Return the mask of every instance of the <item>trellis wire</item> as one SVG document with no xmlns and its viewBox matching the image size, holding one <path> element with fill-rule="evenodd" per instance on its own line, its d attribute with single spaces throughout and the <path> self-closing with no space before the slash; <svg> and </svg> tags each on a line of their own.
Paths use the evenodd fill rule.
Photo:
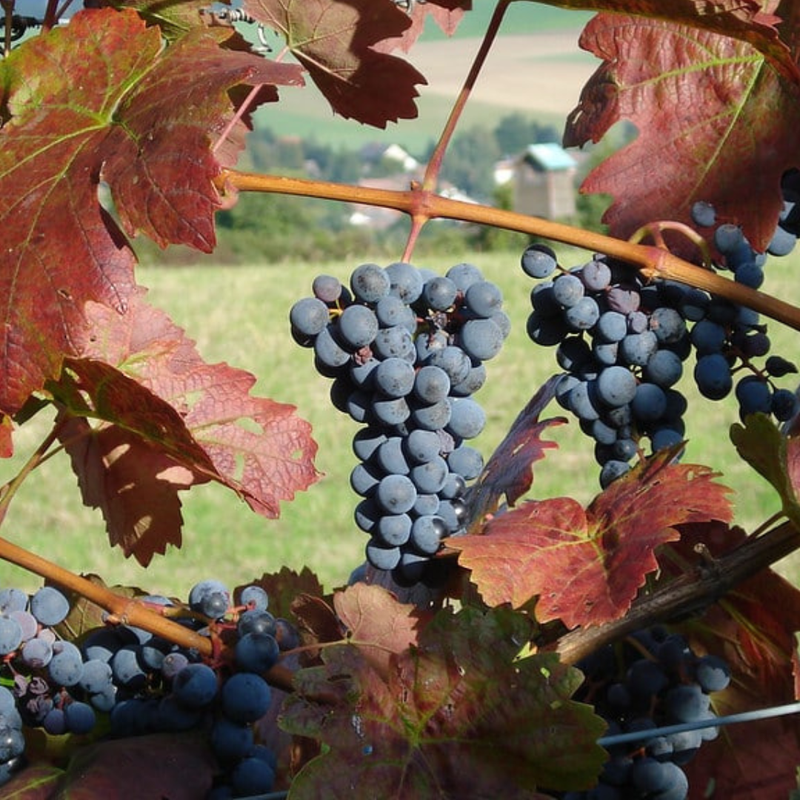
<svg viewBox="0 0 800 800">
<path fill-rule="evenodd" d="M 648 739 L 658 736 L 664 736 L 711 727 L 716 727 L 743 722 L 754 721 L 793 714 L 800 712 L 800 702 L 718 717 L 714 717 L 641 731 L 636 731 L 603 737 L 597 740 L 598 744 L 605 747 Z"/>
</svg>

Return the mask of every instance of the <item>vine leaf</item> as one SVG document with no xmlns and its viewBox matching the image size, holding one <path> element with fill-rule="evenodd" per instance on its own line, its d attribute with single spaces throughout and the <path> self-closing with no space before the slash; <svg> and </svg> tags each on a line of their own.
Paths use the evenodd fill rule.
<svg viewBox="0 0 800 800">
<path fill-rule="evenodd" d="M 50 800 L 55 797 L 59 782 L 64 774 L 63 770 L 51 764 L 34 762 L 28 765 L 22 770 L 13 775 L 9 781 L 3 785 L 4 796 L 16 800 Z"/>
<path fill-rule="evenodd" d="M 780 430 L 766 415 L 760 413 L 747 416 L 744 426 L 738 423 L 731 426 L 730 437 L 739 455 L 775 488 L 781 499 L 784 512 L 796 525 L 800 526 L 800 504 L 797 493 L 800 488 L 800 436 L 795 434 L 788 437 L 783 436 Z"/>
<path fill-rule="evenodd" d="M 638 137 L 592 171 L 581 186 L 583 192 L 611 194 L 614 199 L 603 218 L 614 235 L 625 238 L 651 220 L 670 219 L 692 224 L 690 210 L 693 203 L 702 199 L 714 205 L 718 218 L 739 223 L 755 249 L 763 252 L 772 235 L 782 206 L 780 179 L 784 171 L 796 165 L 796 131 L 800 121 L 800 85 L 771 68 L 764 55 L 746 42 L 726 36 L 663 21 L 603 13 L 588 23 L 579 43 L 604 61 L 583 89 L 579 104 L 568 118 L 565 140 L 566 146 L 599 140 L 612 125 L 625 118 L 638 127 Z M 658 159 L 659 192 L 652 191 L 653 159 Z"/>
<path fill-rule="evenodd" d="M 567 8 L 636 15 L 671 22 L 676 25 L 687 26 L 740 39 L 749 43 L 768 57 L 778 69 L 791 78 L 797 78 L 799 74 L 789 46 L 781 40 L 778 27 L 783 19 L 770 12 L 778 6 L 777 1 L 765 4 L 759 0 L 716 0 L 712 3 L 701 3 L 696 0 L 675 0 L 667 6 L 659 0 L 540 0 L 546 4 Z"/>
<path fill-rule="evenodd" d="M 381 52 L 390 52 L 398 47 L 407 53 L 423 32 L 428 17 L 432 18 L 443 32 L 448 36 L 452 36 L 456 31 L 466 11 L 472 8 L 472 0 L 429 0 L 425 3 L 416 3 L 410 13 L 411 25 L 403 32 L 401 36 L 383 40 L 375 45 L 375 49 Z"/>
<path fill-rule="evenodd" d="M 323 666 L 300 670 L 295 677 L 296 694 L 284 703 L 283 728 L 294 734 L 318 739 L 330 749 L 303 767 L 292 784 L 292 800 L 332 797 L 445 798 L 545 798 L 535 790 L 542 785 L 554 789 L 588 788 L 595 781 L 606 754 L 596 743 L 606 724 L 586 706 L 569 699 L 581 681 L 580 673 L 560 663 L 552 653 L 516 660 L 521 644 L 532 633 L 527 619 L 506 609 L 485 612 L 467 608 L 456 614 L 442 611 L 421 633 L 418 645 L 392 657 L 390 670 L 384 679 L 356 648 L 344 646 L 325 649 Z"/>
<path fill-rule="evenodd" d="M 171 800 L 195 800 L 206 795 L 210 790 L 214 771 L 214 760 L 208 744 L 203 737 L 171 734 L 156 734 L 145 736 L 100 742 L 77 749 L 54 797 L 68 797 L 72 800 L 88 800 L 100 797 L 112 798 L 119 796 L 119 786 L 135 786 L 139 797 L 167 797 Z M 157 762 L 159 769 L 152 769 Z"/>
<path fill-rule="evenodd" d="M 134 258 L 119 228 L 97 197 L 101 180 L 107 184 L 122 225 L 129 234 L 144 233 L 162 245 L 179 242 L 208 252 L 214 245 L 213 214 L 221 203 L 212 181 L 222 169 L 210 147 L 235 114 L 228 91 L 244 82 L 255 85 L 300 82 L 299 66 L 275 64 L 253 54 L 226 50 L 219 45 L 231 32 L 221 29 L 194 29 L 174 45 L 163 49 L 159 28 L 147 28 L 135 12 L 100 9 L 77 12 L 68 24 L 24 42 L 0 63 L 0 104 L 5 118 L 0 133 L 0 220 L 4 233 L 0 264 L 0 294 L 4 299 L 0 328 L 0 410 L 12 416 L 47 379 L 59 375 L 63 356 L 74 354 L 73 343 L 85 325 L 83 305 L 92 300 L 124 312 L 133 287 Z M 228 159 L 236 149 L 232 142 L 225 151 Z"/>
<path fill-rule="evenodd" d="M 130 299 L 128 311 L 122 315 L 101 304 L 88 303 L 85 309 L 89 328 L 78 347 L 81 357 L 67 360 L 63 380 L 47 385 L 55 398 L 77 419 L 93 418 L 103 421 L 87 445 L 82 438 L 66 441 L 87 504 L 102 507 L 110 539 L 145 564 L 168 544 L 180 545 L 180 514 L 176 491 L 212 479 L 237 492 L 254 511 L 266 517 L 278 517 L 280 502 L 307 488 L 319 477 L 312 463 L 317 450 L 307 423 L 296 416 L 294 407 L 249 394 L 255 380 L 251 374 L 224 364 L 210 365 L 204 362 L 181 330 L 164 313 L 145 304 L 142 290 Z"/>
<path fill-rule="evenodd" d="M 348 631 L 349 636 L 371 664 L 383 678 L 387 675 L 391 655 L 401 652 L 417 642 L 420 628 L 429 621 L 431 615 L 421 611 L 411 604 L 400 603 L 385 589 L 363 583 L 357 584 L 333 595 L 333 604 L 337 615 Z"/>
<path fill-rule="evenodd" d="M 377 50 L 374 45 L 384 40 L 400 36 L 410 25 L 409 17 L 390 0 L 245 0 L 244 9 L 257 20 L 276 30 L 285 38 L 287 46 L 304 67 L 337 114 L 383 129 L 388 122 L 416 118 L 418 112 L 414 100 L 418 95 L 416 85 L 426 83 L 425 78 L 407 61 Z"/>
<path fill-rule="evenodd" d="M 235 588 L 234 595 L 236 602 L 240 602 L 241 591 L 249 585 L 258 585 L 266 591 L 269 597 L 269 609 L 271 614 L 276 617 L 290 618 L 292 613 L 292 604 L 297 597 L 303 595 L 314 597 L 320 597 L 324 594 L 322 585 L 314 572 L 305 566 L 299 573 L 292 569 L 284 566 L 276 573 L 263 574 L 259 579 L 250 581 Z"/>
<path fill-rule="evenodd" d="M 471 535 L 448 540 L 449 546 L 459 550 L 459 563 L 472 571 L 472 579 L 489 606 L 507 603 L 518 608 L 537 595 L 536 616 L 542 622 L 559 618 L 569 627 L 597 625 L 623 617 L 647 576 L 658 567 L 655 551 L 660 545 L 679 539 L 678 524 L 716 519 L 731 520 L 731 508 L 726 488 L 712 480 L 717 476 L 705 467 L 669 463 L 676 453 L 672 450 L 661 451 L 613 483 L 584 510 L 578 502 L 568 497 L 529 502 L 488 522 L 484 535 Z"/>
<path fill-rule="evenodd" d="M 696 652 L 710 652 L 722 657 L 729 663 L 734 679 L 727 689 L 711 695 L 716 714 L 732 714 L 790 703 L 796 699 L 795 677 L 797 672 L 795 633 L 800 630 L 800 591 L 770 569 L 765 569 L 733 588 L 700 619 L 685 623 L 682 630 Z M 687 767 L 690 786 L 705 787 L 713 777 L 716 796 L 740 800 L 769 800 L 787 797 L 796 786 L 796 767 L 800 760 L 800 728 L 796 716 L 724 727 L 715 741 L 704 743 L 698 758 Z M 746 539 L 745 531 L 717 524 L 711 532 L 706 524 L 681 526 L 681 541 L 672 546 L 683 559 L 671 560 L 666 570 L 675 571 L 674 563 L 693 563 L 696 558 L 694 546 L 702 543 L 712 557 L 720 557 Z"/>
<path fill-rule="evenodd" d="M 490 458 L 478 479 L 470 488 L 465 500 L 469 509 L 471 530 L 480 527 L 486 515 L 492 513 L 497 509 L 501 496 L 505 494 L 508 504 L 512 506 L 529 490 L 533 482 L 532 464 L 545 457 L 545 449 L 558 447 L 555 442 L 540 439 L 542 434 L 548 427 L 566 423 L 566 419 L 561 417 L 539 422 L 539 417 L 554 395 L 560 376 L 552 376 L 536 393 L 518 415 L 507 434 Z"/>
</svg>

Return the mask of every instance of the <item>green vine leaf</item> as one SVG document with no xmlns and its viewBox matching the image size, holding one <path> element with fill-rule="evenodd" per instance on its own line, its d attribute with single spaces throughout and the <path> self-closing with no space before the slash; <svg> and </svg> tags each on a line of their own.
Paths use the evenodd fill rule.
<svg viewBox="0 0 800 800">
<path fill-rule="evenodd" d="M 537 595 L 536 616 L 541 623 L 560 618 L 568 628 L 602 624 L 624 616 L 648 574 L 657 569 L 656 551 L 661 545 L 679 539 L 678 524 L 718 519 L 729 522 L 732 514 L 727 488 L 714 481 L 716 474 L 701 466 L 670 463 L 675 453 L 667 449 L 638 464 L 629 474 L 615 481 L 585 509 L 571 497 L 531 501 L 488 522 L 484 534 L 451 538 L 447 543 L 459 552 L 459 563 L 472 571 L 471 577 L 486 602 L 493 607 L 507 602 L 517 609 Z"/>
<path fill-rule="evenodd" d="M 343 646 L 324 650 L 324 666 L 300 670 L 295 677 L 296 694 L 285 702 L 282 726 L 291 733 L 318 739 L 330 749 L 303 767 L 291 786 L 290 800 L 318 800 L 325 797 L 416 799 L 506 798 L 544 800 L 538 789 L 578 789 L 592 786 L 607 755 L 596 743 L 606 724 L 587 707 L 570 699 L 582 679 L 579 672 L 560 663 L 552 653 L 516 660 L 521 646 L 531 635 L 528 620 L 507 610 L 480 611 L 466 608 L 457 614 L 444 610 L 421 633 L 418 645 L 392 657 L 389 673 L 384 679 L 356 648 Z"/>
<path fill-rule="evenodd" d="M 611 194 L 614 199 L 603 218 L 614 235 L 625 239 L 642 225 L 662 218 L 691 224 L 690 209 L 695 201 L 710 201 L 720 218 L 740 222 L 753 248 L 763 252 L 772 236 L 783 202 L 779 184 L 783 171 L 796 166 L 796 133 L 800 120 L 800 85 L 772 67 L 764 55 L 747 42 L 713 32 L 657 20 L 602 13 L 588 24 L 581 38 L 581 46 L 604 60 L 583 90 L 579 104 L 568 119 L 565 142 L 568 146 L 599 140 L 617 121 L 628 120 L 638 127 L 638 137 L 591 172 L 582 185 L 582 192 Z M 659 191 L 653 191 L 654 160 L 658 161 Z"/>
<path fill-rule="evenodd" d="M 147 28 L 135 12 L 104 9 L 76 13 L 69 24 L 28 40 L 0 62 L 0 106 L 5 120 L 0 132 L 0 220 L 4 233 L 0 264 L 0 292 L 4 299 L 0 330 L 0 411 L 12 416 L 47 379 L 59 375 L 63 356 L 75 354 L 73 343 L 85 328 L 84 303 L 92 300 L 124 313 L 134 285 L 134 257 L 118 227 L 97 196 L 101 180 L 108 185 L 121 224 L 129 235 L 142 232 L 161 244 L 182 243 L 208 252 L 214 245 L 213 217 L 221 202 L 213 182 L 223 167 L 210 149 L 235 114 L 228 92 L 240 84 L 268 85 L 273 99 L 277 96 L 273 84 L 301 82 L 298 65 L 276 65 L 256 55 L 220 48 L 230 30 L 195 29 L 174 45 L 163 49 L 159 28 Z M 237 146 L 229 142 L 222 148 L 226 162 L 232 158 Z"/>
<path fill-rule="evenodd" d="M 244 10 L 256 19 L 280 33 L 293 54 L 304 67 L 337 114 L 383 129 L 388 122 L 416 118 L 417 110 L 414 98 L 418 96 L 417 85 L 426 83 L 424 77 L 407 61 L 378 50 L 375 45 L 387 39 L 401 36 L 411 23 L 407 15 L 390 0 L 245 0 Z"/>
<path fill-rule="evenodd" d="M 782 502 L 782 510 L 796 525 L 800 526 L 800 500 L 798 500 L 798 490 L 800 486 L 800 436 L 795 435 L 788 437 L 784 436 L 772 420 L 766 415 L 759 413 L 746 417 L 744 425 L 737 423 L 731 426 L 730 435 L 739 455 L 775 488 Z"/>
</svg>

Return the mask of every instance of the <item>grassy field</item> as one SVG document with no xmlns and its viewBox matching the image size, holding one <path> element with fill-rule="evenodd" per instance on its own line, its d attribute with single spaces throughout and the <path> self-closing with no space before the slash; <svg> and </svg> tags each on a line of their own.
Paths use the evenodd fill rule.
<svg viewBox="0 0 800 800">
<path fill-rule="evenodd" d="M 309 293 L 312 278 L 325 271 L 346 279 L 356 264 L 320 263 L 276 267 L 264 264 L 238 268 L 143 269 L 139 280 L 151 288 L 150 301 L 166 309 L 191 336 L 208 362 L 225 361 L 258 375 L 255 393 L 297 405 L 300 414 L 312 422 L 320 448 L 318 466 L 325 475 L 319 483 L 284 506 L 280 521 L 263 520 L 219 486 L 201 486 L 186 495 L 184 547 L 157 558 L 147 571 L 109 549 L 101 517 L 81 505 L 72 473 L 63 455 L 51 460 L 25 484 L 11 506 L 3 531 L 8 538 L 76 571 L 101 573 L 109 582 L 140 585 L 151 590 L 184 595 L 195 580 L 214 576 L 235 584 L 286 565 L 299 569 L 306 565 L 318 572 L 327 586 L 339 585 L 361 560 L 365 538 L 351 521 L 355 498 L 348 486 L 348 474 L 355 463 L 349 441 L 357 426 L 334 410 L 328 400 L 328 382 L 314 373 L 309 352 L 291 343 L 286 320 L 291 303 Z M 518 253 L 477 256 L 472 260 L 502 288 L 515 327 L 501 355 L 488 364 L 490 378 L 478 397 L 488 412 L 488 427 L 477 443 L 487 455 L 500 440 L 519 409 L 556 368 L 552 351 L 535 348 L 524 335 L 531 283 L 518 268 Z M 771 489 L 737 458 L 728 438 L 728 427 L 737 417 L 732 399 L 715 405 L 698 398 L 683 379 L 690 398 L 688 461 L 708 464 L 723 472 L 722 481 L 736 490 L 737 520 L 751 529 L 778 507 Z M 550 430 L 559 447 L 535 467 L 534 497 L 570 495 L 587 502 L 597 491 L 597 472 L 588 442 L 573 422 Z M 800 257 L 771 265 L 769 285 L 785 298 L 800 302 L 796 279 Z M 38 420 L 18 433 L 16 458 L 1 465 L 3 481 L 9 479 L 46 430 L 45 420 Z M 774 324 L 774 351 L 790 358 L 797 352 L 793 333 Z M 7 565 L 0 566 L 0 585 L 37 586 L 38 580 Z M 441 270 L 469 255 L 455 252 L 451 261 L 418 259 L 418 264 Z M 581 264 L 584 254 L 576 252 L 564 258 L 565 264 Z M 550 415 L 562 414 L 555 406 Z"/>
</svg>

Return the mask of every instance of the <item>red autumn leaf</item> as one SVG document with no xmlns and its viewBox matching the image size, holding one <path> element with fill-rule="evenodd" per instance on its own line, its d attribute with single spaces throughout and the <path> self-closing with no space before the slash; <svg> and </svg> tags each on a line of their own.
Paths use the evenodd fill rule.
<svg viewBox="0 0 800 800">
<path fill-rule="evenodd" d="M 138 435 L 116 425 L 107 425 L 94 429 L 83 418 L 72 418 L 59 429 L 59 436 L 71 458 L 73 470 L 78 477 L 84 504 L 102 511 L 111 546 L 120 546 L 126 558 L 133 555 L 140 564 L 147 566 L 155 553 L 165 554 L 168 546 L 181 547 L 183 520 L 178 492 L 208 481 L 208 477 L 194 472 L 181 465 Z"/>
<path fill-rule="evenodd" d="M 206 737 L 169 734 L 151 735 L 99 742 L 76 750 L 54 796 L 74 800 L 91 800 L 120 797 L 120 787 L 136 787 L 136 796 L 144 798 L 168 798 L 172 800 L 196 800 L 210 792 L 214 770 L 214 761 Z"/>
<path fill-rule="evenodd" d="M 181 331 L 164 313 L 147 305 L 139 294 L 131 297 L 128 310 L 123 316 L 100 304 L 87 303 L 86 314 L 90 327 L 83 340 L 76 343 L 82 358 L 70 359 L 62 381 L 48 386 L 74 417 L 90 417 L 103 421 L 91 445 L 72 443 L 73 466 L 78 472 L 85 502 L 103 507 L 111 541 L 118 542 L 145 564 L 154 552 L 163 552 L 167 543 L 180 543 L 178 491 L 205 480 L 214 480 L 236 491 L 254 511 L 267 517 L 278 517 L 280 502 L 307 488 L 318 477 L 312 461 L 317 450 L 308 423 L 295 416 L 294 407 L 249 394 L 255 380 L 251 374 L 224 364 L 208 365 Z M 109 425 L 122 431 L 103 432 Z"/>
<path fill-rule="evenodd" d="M 470 488 L 465 499 L 468 506 L 471 520 L 470 528 L 480 527 L 485 516 L 495 511 L 502 495 L 506 496 L 509 505 L 513 506 L 531 487 L 533 480 L 532 464 L 545 456 L 545 449 L 557 447 L 554 442 L 541 439 L 541 435 L 548 427 L 565 423 L 567 419 L 560 417 L 539 422 L 539 416 L 553 397 L 560 376 L 553 376 L 541 387 L 518 415 L 508 433 L 492 455 L 478 479 Z"/>
<path fill-rule="evenodd" d="M 244 9 L 257 20 L 279 32 L 284 37 L 289 48 L 339 115 L 381 128 L 391 121 L 416 118 L 418 112 L 414 100 L 418 95 L 416 85 L 426 83 L 424 77 L 406 60 L 376 50 L 375 45 L 383 40 L 399 36 L 410 24 L 409 17 L 390 0 L 245 0 Z"/>
<path fill-rule="evenodd" d="M 586 706 L 569 699 L 581 681 L 578 672 L 560 664 L 552 653 L 516 660 L 521 642 L 529 640 L 531 629 L 523 616 L 504 610 L 484 612 L 466 608 L 459 613 L 441 612 L 423 631 L 416 646 L 392 657 L 389 673 L 384 677 L 353 647 L 328 648 L 323 652 L 324 666 L 299 671 L 295 676 L 296 694 L 284 702 L 283 726 L 291 733 L 316 738 L 329 747 L 325 753 L 307 764 L 293 781 L 292 795 L 295 800 L 319 800 L 332 797 L 413 799 L 426 798 L 489 800 L 499 797 L 532 800 L 545 799 L 536 789 L 540 786 L 556 789 L 587 788 L 594 782 L 606 755 L 595 743 L 606 725 Z"/>
<path fill-rule="evenodd" d="M 798 77 L 798 71 L 792 57 L 790 49 L 780 38 L 780 28 L 781 18 L 775 14 L 779 4 L 776 0 L 769 0 L 765 3 L 760 0 L 716 0 L 712 3 L 700 3 L 695 0 L 672 0 L 668 5 L 659 0 L 540 0 L 546 4 L 567 8 L 635 15 L 656 19 L 736 38 L 746 41 L 769 57 L 772 62 L 789 76 Z"/>
<path fill-rule="evenodd" d="M 598 625 L 624 616 L 648 574 L 657 568 L 656 548 L 680 537 L 675 525 L 711 519 L 730 520 L 731 510 L 726 488 L 714 482 L 715 474 L 703 467 L 668 463 L 673 453 L 665 451 L 640 464 L 597 496 L 586 510 L 570 497 L 531 502 L 495 518 L 486 527 L 485 534 L 453 538 L 447 544 L 460 551 L 459 563 L 472 571 L 472 580 L 490 606 L 508 603 L 517 608 L 537 595 L 536 616 L 542 622 L 559 618 L 569 627 Z"/>
<path fill-rule="evenodd" d="M 423 32 L 428 17 L 432 18 L 443 32 L 448 36 L 452 36 L 456 31 L 466 11 L 472 8 L 472 0 L 429 0 L 424 3 L 415 3 L 409 15 L 411 20 L 411 26 L 404 31 L 401 36 L 390 38 L 376 44 L 374 50 L 388 53 L 398 47 L 407 53 Z"/>
<path fill-rule="evenodd" d="M 731 37 L 663 21 L 604 13 L 590 21 L 581 38 L 581 46 L 604 60 L 584 89 L 578 106 L 570 115 L 565 136 L 567 146 L 599 140 L 612 125 L 625 118 L 638 127 L 637 138 L 590 173 L 581 191 L 610 193 L 614 199 L 603 218 L 614 235 L 626 238 L 643 225 L 656 220 L 670 219 L 692 224 L 689 212 L 694 201 L 709 201 L 716 209 L 718 218 L 740 223 L 755 250 L 764 250 L 771 237 L 782 205 L 780 178 L 784 171 L 796 165 L 796 131 L 800 121 L 799 87 L 797 81 L 782 77 L 751 44 Z M 659 191 L 653 191 L 653 170 L 659 173 Z"/>
<path fill-rule="evenodd" d="M 797 664 L 795 633 L 800 630 L 800 591 L 770 569 L 765 569 L 731 589 L 699 618 L 683 623 L 678 630 L 686 636 L 695 652 L 715 654 L 725 659 L 731 668 L 732 681 L 728 689 L 712 694 L 712 704 L 717 715 L 733 714 L 792 703 L 796 697 L 795 677 Z M 714 797 L 736 800 L 784 800 L 796 783 L 795 771 L 800 759 L 800 728 L 796 716 L 732 725 L 721 729 L 718 738 L 703 745 L 697 757 L 688 766 L 691 800 L 701 800 L 705 788 L 714 784 Z M 668 546 L 676 551 L 678 558 L 665 560 L 664 572 L 667 576 L 681 573 L 680 564 L 696 564 L 696 547 L 701 544 L 712 558 L 719 558 L 746 541 L 745 531 L 720 523 L 681 525 L 681 541 Z"/>
<path fill-rule="evenodd" d="M 358 583 L 343 591 L 334 593 L 333 603 L 338 617 L 347 629 L 350 640 L 362 651 L 369 662 L 384 678 L 388 672 L 391 655 L 401 652 L 417 642 L 420 630 L 430 618 L 430 614 L 422 612 L 413 605 L 398 602 L 390 593 L 380 587 Z"/>
<path fill-rule="evenodd" d="M 120 220 L 129 233 L 143 232 L 160 243 L 176 242 L 209 251 L 214 245 L 213 215 L 220 203 L 213 182 L 221 168 L 210 148 L 235 113 L 228 91 L 242 82 L 255 85 L 300 82 L 297 65 L 275 65 L 256 55 L 222 49 L 219 40 L 230 33 L 222 30 L 198 29 L 164 49 L 158 28 L 148 28 L 134 12 L 103 9 L 76 13 L 69 24 L 24 42 L 0 63 L 0 104 L 9 116 L 0 130 L 0 220 L 4 233 L 0 264 L 0 293 L 6 299 L 0 327 L 0 410 L 12 415 L 47 378 L 58 376 L 64 355 L 74 355 L 73 344 L 85 326 L 83 303 L 94 300 L 123 312 L 133 286 L 133 256 L 118 227 L 97 199 L 100 180 L 107 182 Z"/>
</svg>

